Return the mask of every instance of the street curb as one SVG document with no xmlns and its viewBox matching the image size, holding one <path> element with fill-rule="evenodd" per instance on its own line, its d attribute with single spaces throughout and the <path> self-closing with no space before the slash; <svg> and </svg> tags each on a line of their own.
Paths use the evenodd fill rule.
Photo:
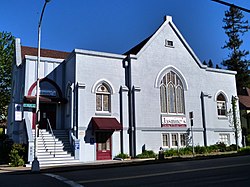
<svg viewBox="0 0 250 187">
<path fill-rule="evenodd" d="M 154 159 L 138 159 L 124 160 L 120 160 L 105 162 L 98 163 L 98 162 L 89 163 L 87 164 L 85 163 L 77 165 L 53 166 L 55 167 L 53 167 L 41 168 L 39 173 L 56 173 L 72 171 L 85 170 L 96 169 L 111 168 L 120 167 L 137 166 L 141 165 L 158 164 L 167 163 L 178 162 L 187 161 L 204 160 L 220 158 L 233 157 L 242 156 L 246 156 L 250 154 L 229 153 L 229 154 L 207 155 L 201 155 L 193 157 L 176 157 L 166 158 L 162 160 Z M 37 174 L 31 172 L 31 168 L 21 167 L 17 167 L 13 168 L 9 167 L 1 167 L 0 165 L 0 174 Z"/>
</svg>

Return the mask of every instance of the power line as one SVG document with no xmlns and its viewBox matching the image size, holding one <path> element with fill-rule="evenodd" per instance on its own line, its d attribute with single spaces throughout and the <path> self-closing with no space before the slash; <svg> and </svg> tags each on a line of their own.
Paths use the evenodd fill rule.
<svg viewBox="0 0 250 187">
<path fill-rule="evenodd" d="M 213 1 L 227 6 L 234 7 L 246 12 L 250 13 L 250 10 L 236 5 L 226 2 L 219 0 L 211 0 Z"/>
</svg>

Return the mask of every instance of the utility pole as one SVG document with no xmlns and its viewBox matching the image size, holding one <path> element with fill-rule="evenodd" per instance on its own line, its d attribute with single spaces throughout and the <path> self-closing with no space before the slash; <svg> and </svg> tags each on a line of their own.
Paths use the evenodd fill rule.
<svg viewBox="0 0 250 187">
<path fill-rule="evenodd" d="M 225 5 L 230 7 L 234 7 L 246 12 L 250 13 L 250 10 L 239 6 L 235 5 L 231 3 L 226 2 L 219 0 L 212 0 L 212 1 Z"/>
</svg>

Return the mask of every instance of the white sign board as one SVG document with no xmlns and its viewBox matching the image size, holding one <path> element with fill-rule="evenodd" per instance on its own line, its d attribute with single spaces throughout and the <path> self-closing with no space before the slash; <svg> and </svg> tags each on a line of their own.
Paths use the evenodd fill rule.
<svg viewBox="0 0 250 187">
<path fill-rule="evenodd" d="M 171 116 L 162 116 L 161 119 L 161 123 L 162 127 L 185 127 L 187 126 L 186 121 L 186 117 L 176 116 L 175 117 Z"/>
<path fill-rule="evenodd" d="M 22 105 L 20 104 L 15 104 L 15 121 L 22 121 Z"/>
</svg>

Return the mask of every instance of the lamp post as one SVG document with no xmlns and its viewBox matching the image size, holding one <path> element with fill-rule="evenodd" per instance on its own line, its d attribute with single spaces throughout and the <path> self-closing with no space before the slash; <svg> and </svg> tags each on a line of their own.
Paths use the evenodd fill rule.
<svg viewBox="0 0 250 187">
<path fill-rule="evenodd" d="M 45 0 L 44 4 L 40 17 L 38 27 L 38 45 L 37 62 L 36 66 L 37 70 L 37 79 L 36 84 L 37 82 L 36 89 L 36 123 L 35 127 L 34 150 L 34 159 L 32 163 L 32 169 L 31 167 L 32 172 L 38 172 L 40 171 L 40 167 L 39 162 L 37 158 L 37 145 L 38 131 L 38 127 L 40 120 L 40 115 L 39 102 L 40 92 L 40 88 L 39 81 L 40 83 L 39 76 L 39 72 L 40 56 L 40 52 L 41 34 L 41 27 L 43 15 L 47 4 L 48 3 L 52 0 Z"/>
</svg>

